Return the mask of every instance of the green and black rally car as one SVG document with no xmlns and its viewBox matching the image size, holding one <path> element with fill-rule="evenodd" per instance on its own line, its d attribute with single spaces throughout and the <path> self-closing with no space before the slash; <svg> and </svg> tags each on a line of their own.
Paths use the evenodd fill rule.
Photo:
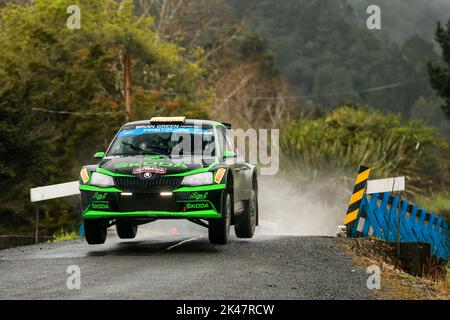
<svg viewBox="0 0 450 320">
<path fill-rule="evenodd" d="M 251 238 L 258 223 L 258 188 L 256 167 L 239 160 L 232 138 L 230 125 L 208 120 L 189 120 L 182 117 L 163 117 L 125 124 L 116 135 L 106 152 L 98 152 L 94 158 L 101 159 L 98 165 L 88 165 L 83 167 L 80 173 L 80 187 L 86 240 L 90 244 L 101 244 L 105 242 L 108 227 L 116 225 L 118 236 L 123 239 L 130 239 L 136 236 L 138 225 L 148 223 L 160 219 L 185 219 L 208 228 L 210 242 L 214 244 L 226 244 L 229 238 L 230 225 L 234 225 L 237 238 Z"/>
</svg>

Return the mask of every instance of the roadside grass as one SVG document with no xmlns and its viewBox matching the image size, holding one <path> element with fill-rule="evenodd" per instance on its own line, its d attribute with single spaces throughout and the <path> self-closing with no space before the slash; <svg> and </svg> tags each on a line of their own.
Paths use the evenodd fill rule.
<svg viewBox="0 0 450 320">
<path fill-rule="evenodd" d="M 450 222 L 450 193 L 446 192 L 438 192 L 428 196 L 421 196 L 419 195 L 415 197 L 415 201 L 418 206 L 425 209 L 429 212 L 436 214 L 440 216 L 448 222 Z"/>
<path fill-rule="evenodd" d="M 447 279 L 450 280 L 450 260 L 447 264 L 446 268 L 447 274 Z"/>
<path fill-rule="evenodd" d="M 54 234 L 50 240 L 47 241 L 50 243 L 55 242 L 59 242 L 63 241 L 79 239 L 81 238 L 78 234 L 77 232 L 73 231 L 68 232 L 63 230 L 59 230 Z"/>
<path fill-rule="evenodd" d="M 445 266 L 441 266 L 440 273 L 437 267 L 432 270 L 435 271 L 421 276 L 415 276 L 406 272 L 398 267 L 388 258 L 387 260 L 384 252 L 380 252 L 374 245 L 375 239 L 365 238 L 367 239 L 349 239 L 343 238 L 341 242 L 343 246 L 357 264 L 363 267 L 367 267 L 371 265 L 376 265 L 380 267 L 381 271 L 381 290 L 374 290 L 375 295 L 378 299 L 385 300 L 450 300 L 450 265 L 448 261 Z"/>
</svg>

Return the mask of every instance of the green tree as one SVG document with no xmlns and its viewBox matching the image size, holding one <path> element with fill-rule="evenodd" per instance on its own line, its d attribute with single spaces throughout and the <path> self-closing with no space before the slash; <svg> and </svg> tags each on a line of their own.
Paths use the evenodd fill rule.
<svg viewBox="0 0 450 320">
<path fill-rule="evenodd" d="M 443 2 L 439 5 L 423 4 L 419 7 L 433 7 L 433 11 L 418 10 L 406 0 L 382 1 L 383 29 L 374 31 L 367 29 L 365 22 L 368 16 L 366 10 L 370 2 L 359 0 L 286 0 L 282 1 L 262 0 L 226 0 L 235 6 L 238 15 L 249 14 L 248 21 L 256 32 L 265 37 L 275 54 L 277 66 L 294 90 L 294 94 L 314 98 L 298 100 L 298 104 L 316 104 L 327 110 L 341 103 L 366 104 L 387 112 L 401 113 L 409 118 L 411 105 L 420 97 L 435 98 L 434 90 L 423 79 L 427 72 L 426 61 L 437 61 L 439 57 L 430 38 L 420 38 L 428 33 L 421 31 L 423 26 L 427 28 L 439 16 L 446 15 L 447 4 Z M 406 83 L 392 89 L 365 91 L 364 89 L 377 87 L 397 83 Z M 434 14 L 440 7 L 443 15 Z M 400 16 L 414 17 L 411 21 Z M 403 34 L 401 41 L 395 35 Z M 413 30 L 412 25 L 421 30 Z M 369 3 L 364 7 L 365 2 Z"/>
<path fill-rule="evenodd" d="M 346 0 L 354 9 L 354 13 L 361 21 L 365 21 L 368 16 L 366 11 L 368 7 L 373 4 L 377 4 L 381 8 L 382 18 L 382 29 L 374 33 L 382 39 L 390 39 L 400 44 L 402 44 L 410 38 L 416 36 L 425 39 L 431 39 L 435 31 L 437 21 L 444 21 L 450 18 L 450 2 L 446 0 L 433 0 L 429 1 L 417 0 L 378 0 L 375 2 L 371 0 Z"/>
<path fill-rule="evenodd" d="M 250 127 L 268 127 L 279 126 L 281 115 L 287 117 L 288 109 L 283 102 L 264 100 L 248 99 L 249 96 L 277 96 L 282 89 L 281 80 L 277 69 L 274 65 L 274 57 L 265 39 L 258 35 L 245 23 L 244 19 L 238 19 L 234 11 L 234 7 L 223 0 L 138 0 L 137 13 L 143 16 L 153 16 L 155 20 L 154 28 L 162 38 L 177 43 L 185 49 L 183 56 L 198 56 L 202 68 L 206 69 L 204 80 L 200 86 L 206 89 L 206 93 L 225 98 L 215 100 L 212 105 L 211 114 L 215 119 L 227 122 L 232 122 L 234 126 L 243 128 Z"/>
<path fill-rule="evenodd" d="M 406 176 L 408 181 L 408 192 L 413 193 L 418 191 L 427 192 L 432 189 L 437 190 L 448 186 L 448 164 L 445 160 L 448 156 L 448 145 L 437 137 L 436 128 L 415 120 L 404 123 L 401 116 L 392 114 L 384 115 L 377 111 L 364 107 L 353 107 L 343 106 L 326 115 L 314 120 L 308 120 L 292 121 L 281 131 L 280 142 L 281 153 L 283 157 L 281 167 L 292 176 L 294 171 L 300 171 L 299 177 L 304 177 L 308 180 L 318 175 L 324 176 L 331 180 L 342 177 L 352 177 L 356 169 L 361 165 L 368 165 L 373 169 L 372 178 L 383 178 L 400 175 Z"/>
<path fill-rule="evenodd" d="M 161 40 L 152 29 L 153 18 L 149 17 L 135 17 L 133 1 L 47 0 L 36 0 L 33 5 L 24 6 L 9 4 L 0 9 L 0 186 L 0 220 L 4 230 L 17 217 L 17 225 L 29 226 L 33 216 L 29 207 L 28 188 L 42 185 L 77 180 L 80 165 L 86 163 L 95 151 L 104 149 L 124 120 L 123 91 L 123 53 L 128 52 L 132 58 L 132 94 L 134 110 L 132 118 L 145 118 L 155 115 L 169 115 L 182 114 L 193 117 L 208 117 L 207 101 L 198 95 L 197 84 L 201 79 L 202 71 L 194 57 L 190 59 L 182 56 L 182 48 L 170 42 Z M 77 204 L 69 200 L 52 202 L 43 205 L 45 231 L 50 232 L 73 221 L 68 215 Z M 66 8 L 74 3 L 81 8 L 81 30 L 69 30 L 66 26 Z M 37 111 L 36 108 L 72 112 L 69 114 L 57 114 Z M 85 113 L 102 113 L 95 116 Z"/>
<path fill-rule="evenodd" d="M 436 32 L 436 39 L 442 49 L 442 55 L 445 65 L 441 65 L 429 63 L 428 67 L 429 71 L 431 86 L 436 90 L 437 94 L 445 100 L 445 105 L 442 106 L 442 108 L 447 117 L 450 118 L 450 19 L 446 26 L 442 26 L 439 22 Z"/>
</svg>

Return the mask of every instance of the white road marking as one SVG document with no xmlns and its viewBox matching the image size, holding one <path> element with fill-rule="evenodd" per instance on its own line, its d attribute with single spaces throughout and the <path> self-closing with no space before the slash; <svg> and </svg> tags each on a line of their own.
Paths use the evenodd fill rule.
<svg viewBox="0 0 450 320">
<path fill-rule="evenodd" d="M 195 241 L 193 240 L 199 239 L 205 237 L 203 236 L 195 236 L 197 237 L 190 238 L 182 241 L 167 248 L 164 251 L 160 252 L 160 253 L 174 249 L 174 248 L 182 245 L 188 242 Z"/>
<path fill-rule="evenodd" d="M 53 247 L 52 244 L 47 244 L 43 243 L 38 245 L 40 249 L 37 248 L 29 251 L 22 252 L 21 247 L 0 251 L 0 261 L 15 260 L 46 259 L 84 258 L 92 255 L 95 256 L 104 256 L 127 255 L 127 252 L 117 251 L 117 244 L 122 243 L 127 243 L 127 241 L 118 242 L 116 237 L 112 239 L 107 239 L 104 245 L 98 246 L 91 246 L 84 242 L 77 242 L 62 246 Z M 164 242 L 171 242 L 169 238 L 159 239 L 154 239 L 150 242 L 153 244 L 158 243 L 163 247 L 153 252 L 144 252 L 143 255 L 159 255 L 167 252 L 175 248 L 184 244 L 205 237 L 203 236 L 196 236 L 176 243 L 164 249 Z M 17 254 L 9 255 L 9 250 L 12 250 L 12 253 L 17 252 Z M 145 243 L 144 241 L 140 248 L 145 248 Z M 132 246 L 133 241 L 129 241 L 130 245 Z"/>
</svg>

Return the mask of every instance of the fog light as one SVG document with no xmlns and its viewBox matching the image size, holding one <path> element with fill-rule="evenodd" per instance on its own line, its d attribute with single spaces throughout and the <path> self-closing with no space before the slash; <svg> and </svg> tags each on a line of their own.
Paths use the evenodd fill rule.
<svg viewBox="0 0 450 320">
<path fill-rule="evenodd" d="M 172 196 L 173 193 L 171 192 L 161 192 L 160 195 L 165 197 L 170 196 Z"/>
<path fill-rule="evenodd" d="M 122 195 L 120 196 L 131 196 L 134 194 L 129 192 L 124 192 L 120 194 Z"/>
</svg>

